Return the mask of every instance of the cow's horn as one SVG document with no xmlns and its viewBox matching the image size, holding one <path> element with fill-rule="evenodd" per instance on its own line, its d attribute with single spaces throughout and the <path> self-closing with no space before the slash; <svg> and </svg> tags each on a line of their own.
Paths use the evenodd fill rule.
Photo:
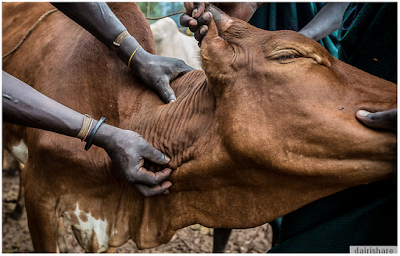
<svg viewBox="0 0 400 256">
<path fill-rule="evenodd" d="M 213 4 L 209 4 L 206 8 L 206 11 L 208 11 L 212 13 L 213 17 L 214 20 L 220 33 L 224 32 L 231 24 L 232 20 L 229 15 L 228 15 Z"/>
</svg>

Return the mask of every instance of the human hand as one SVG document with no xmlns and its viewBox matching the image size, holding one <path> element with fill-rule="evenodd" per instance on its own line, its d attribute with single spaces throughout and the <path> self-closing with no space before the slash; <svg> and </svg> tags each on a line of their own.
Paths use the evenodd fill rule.
<svg viewBox="0 0 400 256">
<path fill-rule="evenodd" d="M 208 3 L 197 3 L 185 2 L 184 4 L 186 11 L 181 17 L 180 20 L 181 26 L 188 27 L 194 34 L 195 39 L 200 42 L 207 33 L 208 31 L 208 25 L 213 17 L 210 12 L 205 12 L 205 8 Z M 232 17 L 238 18 L 247 22 L 252 16 L 257 9 L 262 3 L 250 2 L 236 2 L 234 3 L 213 3 L 218 7 L 226 13 Z"/>
<path fill-rule="evenodd" d="M 397 131 L 397 108 L 389 110 L 373 113 L 363 110 L 359 110 L 356 114 L 357 119 L 362 123 L 367 126 L 371 128 L 380 129 L 386 129 L 395 132 Z"/>
<path fill-rule="evenodd" d="M 112 161 L 113 167 L 119 174 L 142 194 L 146 197 L 163 193 L 167 194 L 169 193 L 168 188 L 172 186 L 171 182 L 166 180 L 172 172 L 171 168 L 166 168 L 160 171 L 154 173 L 147 170 L 143 167 L 145 159 L 160 165 L 165 165 L 169 163 L 170 159 L 160 151 L 151 146 L 148 142 L 135 132 L 128 130 L 119 129 L 119 128 L 105 124 L 104 123 L 96 134 L 97 138 L 97 145 L 105 149 Z"/>
<path fill-rule="evenodd" d="M 155 90 L 163 101 L 166 103 L 176 100 L 175 95 L 169 83 L 173 80 L 179 76 L 191 71 L 195 69 L 187 65 L 186 65 L 184 61 L 178 59 L 155 55 L 149 53 L 141 48 L 140 48 L 136 54 L 137 55 L 132 61 L 132 68 L 137 76 L 139 76 L 144 83 Z"/>
</svg>

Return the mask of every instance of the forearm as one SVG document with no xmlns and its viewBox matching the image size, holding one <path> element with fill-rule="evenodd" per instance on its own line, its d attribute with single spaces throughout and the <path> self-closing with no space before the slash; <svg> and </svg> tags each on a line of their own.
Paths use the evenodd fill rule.
<svg viewBox="0 0 400 256">
<path fill-rule="evenodd" d="M 127 29 L 125 27 L 111 10 L 105 2 L 91 2 L 83 3 L 78 3 L 52 3 L 54 6 L 85 29 L 92 34 L 102 42 L 108 47 L 110 47 L 115 38 L 123 31 Z"/>
<path fill-rule="evenodd" d="M 57 8 L 66 15 L 88 31 L 104 44 L 106 47 L 111 48 L 115 39 L 116 39 L 119 34 L 127 29 L 115 15 L 105 2 L 89 2 L 87 3 L 51 3 Z M 139 44 L 133 36 L 130 36 L 122 43 L 117 52 L 117 54 L 124 63 L 127 64 L 132 53 L 139 45 Z"/>
<path fill-rule="evenodd" d="M 3 71 L 2 85 L 3 87 L 2 97 L 3 115 L 4 121 L 25 126 L 43 129 L 70 136 L 75 136 L 79 133 L 83 120 L 83 115 L 53 100 L 42 94 L 30 86 L 14 77 Z"/>
<path fill-rule="evenodd" d="M 338 2 L 340 3 L 327 3 L 316 15 L 306 26 L 298 32 L 306 36 L 315 40 L 319 40 L 324 38 L 329 35 L 340 27 L 342 21 L 343 15 L 349 3 L 344 3 Z"/>
<path fill-rule="evenodd" d="M 37 128 L 53 132 L 72 137 L 76 137 L 81 129 L 83 123 L 84 115 L 65 106 L 55 101 L 44 95 L 25 83 L 3 71 L 2 85 L 3 87 L 2 97 L 3 117 L 4 121 L 29 127 Z M 93 144 L 105 148 L 110 141 L 111 136 L 115 133 L 118 128 L 103 123 L 96 133 L 93 140 Z M 93 120 L 93 123 L 88 133 L 88 135 L 99 121 Z"/>
<path fill-rule="evenodd" d="M 85 126 L 90 128 L 81 134 L 87 133 L 91 139 L 86 139 L 87 143 L 85 148 L 93 144 L 105 149 L 110 157 L 115 168 L 127 181 L 132 183 L 143 195 L 148 196 L 164 193 L 168 193 L 168 189 L 172 184 L 166 180 L 171 173 L 171 169 L 167 168 L 159 172 L 154 173 L 146 170 L 143 166 L 143 158 L 149 159 L 157 164 L 166 165 L 171 160 L 161 152 L 154 148 L 138 134 L 129 130 L 124 130 L 104 123 L 100 125 L 97 131 L 94 131 L 99 121 L 93 120 L 92 126 Z M 76 137 L 81 130 L 84 118 L 85 116 L 49 98 L 23 82 L 3 71 L 2 86 L 3 86 L 2 97 L 3 115 L 4 121 L 25 126 L 47 130 L 72 137 Z"/>
<path fill-rule="evenodd" d="M 182 61 L 180 64 L 178 59 L 169 58 L 155 55 L 150 53 L 143 49 L 135 38 L 127 33 L 125 27 L 108 6 L 105 2 L 91 2 L 89 3 L 54 3 L 53 5 L 92 34 L 109 48 L 116 52 L 118 56 L 128 67 L 132 69 L 133 73 L 143 81 L 146 85 L 155 89 L 165 103 L 167 103 L 176 99 L 172 89 L 169 85 L 169 82 L 182 74 L 193 70 Z"/>
</svg>

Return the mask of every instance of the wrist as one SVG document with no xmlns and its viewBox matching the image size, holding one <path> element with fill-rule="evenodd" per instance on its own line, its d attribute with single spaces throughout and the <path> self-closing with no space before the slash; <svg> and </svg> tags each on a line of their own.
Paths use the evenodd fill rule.
<svg viewBox="0 0 400 256">
<path fill-rule="evenodd" d="M 102 148 L 106 150 L 108 152 L 110 147 L 114 144 L 114 140 L 113 136 L 117 131 L 119 128 L 116 127 L 105 123 L 102 123 L 95 134 L 92 141 L 92 144 Z M 98 121 L 94 121 L 96 122 L 92 125 L 94 126 L 97 125 Z"/>
<path fill-rule="evenodd" d="M 143 59 L 146 59 L 145 55 L 148 54 L 140 45 L 135 38 L 131 36 L 131 37 L 127 38 L 120 46 L 118 51 L 117 54 L 122 61 L 128 66 L 129 62 L 130 63 L 130 67 L 135 73 L 139 67 L 143 64 Z"/>
</svg>

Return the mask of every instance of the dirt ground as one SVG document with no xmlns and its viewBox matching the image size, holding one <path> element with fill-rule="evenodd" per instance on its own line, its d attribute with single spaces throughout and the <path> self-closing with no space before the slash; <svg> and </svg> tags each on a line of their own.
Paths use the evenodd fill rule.
<svg viewBox="0 0 400 256">
<path fill-rule="evenodd" d="M 10 213 L 14 210 L 15 204 L 14 200 L 17 198 L 18 192 L 19 180 L 18 176 L 13 168 L 3 169 L 2 180 L 2 218 L 3 222 L 2 237 L 2 253 L 13 252 L 33 252 L 33 248 L 27 224 L 26 212 L 24 211 L 22 218 L 19 220 L 14 220 L 10 217 Z M 212 252 L 213 236 L 213 229 L 204 227 L 197 224 L 185 228 L 178 231 L 169 243 L 155 248 L 143 250 L 138 250 L 135 244 L 131 240 L 122 247 L 116 248 L 115 252 L 122 253 L 208 253 Z M 226 248 L 226 253 L 265 253 L 271 248 L 272 230 L 268 223 L 252 229 L 233 230 Z M 73 235 L 70 227 L 64 227 L 65 236 L 60 236 L 58 242 L 61 252 L 83 252 Z"/>
</svg>

